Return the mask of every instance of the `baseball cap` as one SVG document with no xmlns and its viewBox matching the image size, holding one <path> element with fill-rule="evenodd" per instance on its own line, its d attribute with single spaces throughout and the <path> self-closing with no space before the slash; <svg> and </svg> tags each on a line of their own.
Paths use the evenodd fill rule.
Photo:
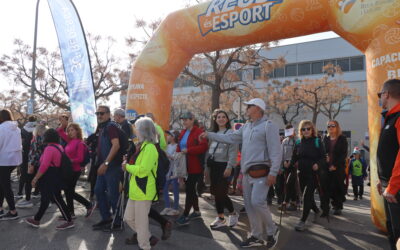
<svg viewBox="0 0 400 250">
<path fill-rule="evenodd" d="M 183 113 L 180 117 L 180 119 L 193 119 L 194 117 L 193 113 L 189 112 L 187 112 Z"/>
<path fill-rule="evenodd" d="M 244 102 L 244 104 L 249 105 L 254 105 L 259 107 L 263 110 L 265 110 L 266 106 L 265 102 L 261 99 L 259 98 L 256 98 L 252 99 L 246 102 Z"/>
<path fill-rule="evenodd" d="M 355 150 L 354 149 L 353 154 L 361 154 L 359 150 Z"/>
</svg>

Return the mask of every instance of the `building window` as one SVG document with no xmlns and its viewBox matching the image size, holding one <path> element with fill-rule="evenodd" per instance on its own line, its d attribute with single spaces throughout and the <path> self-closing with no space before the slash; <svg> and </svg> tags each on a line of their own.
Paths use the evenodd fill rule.
<svg viewBox="0 0 400 250">
<path fill-rule="evenodd" d="M 284 68 L 277 68 L 275 69 L 274 70 L 274 75 L 273 73 L 274 78 L 281 78 L 285 76 L 284 72 Z"/>
<path fill-rule="evenodd" d="M 312 74 L 322 74 L 323 70 L 322 72 L 323 66 L 323 62 L 321 61 L 317 61 L 319 62 L 313 62 L 312 65 Z"/>
<path fill-rule="evenodd" d="M 299 77 L 301 75 L 310 75 L 311 73 L 311 64 L 309 63 L 300 63 L 302 64 L 298 64 L 298 73 Z"/>
<path fill-rule="evenodd" d="M 253 71 L 253 80 L 255 80 L 260 79 L 261 75 L 261 68 L 254 68 Z"/>
<path fill-rule="evenodd" d="M 288 64 L 290 65 L 286 65 L 285 70 L 285 76 L 288 77 L 297 76 L 297 64 Z"/>
<path fill-rule="evenodd" d="M 364 70 L 364 57 L 352 57 L 354 58 L 350 58 L 350 69 L 351 71 Z"/>
<path fill-rule="evenodd" d="M 337 65 L 340 66 L 341 70 L 344 72 L 349 71 L 350 69 L 350 67 L 349 58 L 344 58 L 346 59 L 337 59 Z"/>
</svg>

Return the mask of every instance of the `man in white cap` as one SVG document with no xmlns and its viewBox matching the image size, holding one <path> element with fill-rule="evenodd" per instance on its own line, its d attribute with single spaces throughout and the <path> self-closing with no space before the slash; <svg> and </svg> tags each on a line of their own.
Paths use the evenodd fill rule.
<svg viewBox="0 0 400 250">
<path fill-rule="evenodd" d="M 251 234 L 249 238 L 241 243 L 241 247 L 250 247 L 263 246 L 266 244 L 267 248 L 272 248 L 277 244 L 279 232 L 279 229 L 273 221 L 267 202 L 268 188 L 276 183 L 276 176 L 279 170 L 282 158 L 282 152 L 278 126 L 264 116 L 265 103 L 261 98 L 256 98 L 244 103 L 247 105 L 247 114 L 250 119 L 247 123 L 238 130 L 230 134 L 220 134 L 209 132 L 203 133 L 200 137 L 207 137 L 211 140 L 229 144 L 242 144 L 241 172 L 243 173 L 243 192 L 245 207 L 250 222 Z M 268 236 L 266 243 L 263 239 L 264 229 Z"/>
</svg>

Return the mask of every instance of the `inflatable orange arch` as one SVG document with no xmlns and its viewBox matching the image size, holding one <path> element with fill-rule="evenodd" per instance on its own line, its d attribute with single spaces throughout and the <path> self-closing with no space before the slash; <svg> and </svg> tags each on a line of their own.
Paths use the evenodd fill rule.
<svg viewBox="0 0 400 250">
<path fill-rule="evenodd" d="M 131 114 L 150 112 L 154 113 L 158 123 L 166 129 L 168 125 L 172 100 L 173 83 L 183 68 L 195 54 L 300 36 L 327 31 L 334 31 L 366 55 L 368 91 L 368 109 L 370 137 L 372 185 L 371 198 L 371 208 L 372 220 L 379 229 L 386 230 L 384 209 L 382 199 L 375 188 L 377 180 L 376 161 L 376 150 L 380 131 L 381 109 L 378 104 L 377 94 L 385 80 L 392 78 L 400 78 L 400 0 L 215 0 L 172 13 L 165 19 L 137 59 L 132 69 L 127 98 L 127 112 Z"/>
</svg>

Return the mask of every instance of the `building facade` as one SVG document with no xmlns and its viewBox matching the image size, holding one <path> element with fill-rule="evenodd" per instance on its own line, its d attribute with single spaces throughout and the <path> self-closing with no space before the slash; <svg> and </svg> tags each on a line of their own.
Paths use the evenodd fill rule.
<svg viewBox="0 0 400 250">
<path fill-rule="evenodd" d="M 365 58 L 363 54 L 347 42 L 341 38 L 328 39 L 289 45 L 274 47 L 270 50 L 264 52 L 268 58 L 277 58 L 283 56 L 287 64 L 283 67 L 275 70 L 269 74 L 269 81 L 275 80 L 282 81 L 295 81 L 295 79 L 317 79 L 323 77 L 322 66 L 332 63 L 341 67 L 343 74 L 339 77 L 349 83 L 348 87 L 355 89 L 360 97 L 360 102 L 347 105 L 340 114 L 336 117 L 349 140 L 349 149 L 359 145 L 361 140 L 366 140 L 368 136 L 368 119 L 367 88 L 365 64 Z M 269 83 L 262 79 L 260 68 L 250 68 L 238 72 L 239 76 L 245 81 L 249 81 L 258 89 L 263 89 Z M 174 88 L 174 95 L 180 95 L 192 92 L 200 91 L 200 89 L 193 87 L 193 82 L 185 78 L 184 82 L 176 83 L 177 88 Z M 328 118 L 322 114 L 319 114 L 317 122 L 317 127 L 319 131 L 326 131 L 326 125 Z M 303 113 L 296 120 L 295 127 L 301 119 L 311 119 L 311 114 Z M 283 129 L 284 125 L 281 118 L 272 116 L 271 119 L 276 120 Z"/>
</svg>

